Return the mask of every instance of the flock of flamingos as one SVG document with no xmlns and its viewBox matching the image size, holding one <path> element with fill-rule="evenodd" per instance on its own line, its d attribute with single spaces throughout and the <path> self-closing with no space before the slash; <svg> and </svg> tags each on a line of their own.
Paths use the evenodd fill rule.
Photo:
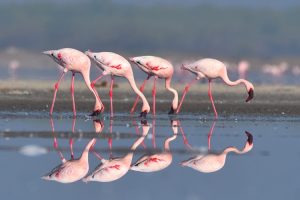
<svg viewBox="0 0 300 200">
<path fill-rule="evenodd" d="M 128 59 L 135 64 L 147 74 L 147 76 L 139 90 L 135 82 L 133 71 L 129 62 L 123 57 L 115 53 L 109 52 L 95 52 L 87 51 L 84 53 L 74 49 L 66 48 L 57 50 L 51 50 L 42 52 L 49 56 L 57 63 L 63 67 L 63 71 L 59 79 L 56 83 L 52 103 L 50 110 L 50 114 L 52 117 L 57 92 L 60 84 L 64 76 L 68 71 L 72 72 L 71 92 L 72 96 L 74 121 L 76 118 L 76 110 L 74 94 L 74 84 L 75 74 L 79 73 L 82 75 L 87 87 L 93 94 L 95 98 L 95 103 L 93 111 L 89 116 L 97 116 L 104 111 L 104 106 L 95 87 L 95 83 L 105 75 L 111 75 L 111 82 L 109 94 L 110 98 L 110 107 L 111 117 L 113 117 L 113 92 L 114 76 L 118 76 L 126 78 L 137 96 L 131 111 L 133 113 L 140 97 L 143 103 L 140 116 L 144 120 L 150 111 L 149 104 L 143 92 L 146 82 L 153 76 L 154 80 L 152 93 L 153 97 L 152 111 L 154 116 L 156 112 L 155 104 L 156 100 L 156 82 L 157 78 L 165 79 L 165 88 L 173 94 L 173 98 L 169 114 L 178 114 L 182 105 L 185 96 L 192 84 L 203 78 L 207 78 L 209 83 L 208 94 L 214 110 L 215 119 L 219 118 L 215 107 L 211 89 L 211 83 L 213 79 L 220 78 L 229 86 L 233 86 L 241 84 L 245 86 L 248 95 L 246 102 L 250 101 L 254 96 L 254 87 L 252 83 L 244 79 L 239 79 L 235 81 L 229 80 L 225 64 L 215 59 L 206 58 L 187 65 L 182 65 L 182 70 L 187 70 L 196 75 L 195 79 L 188 83 L 184 90 L 180 102 L 176 89 L 172 88 L 171 82 L 174 71 L 172 64 L 168 61 L 159 57 L 149 56 L 132 57 Z M 118 179 L 122 177 L 130 170 L 145 172 L 155 172 L 166 168 L 172 163 L 172 155 L 170 151 L 170 142 L 176 139 L 179 127 L 185 139 L 182 128 L 179 124 L 178 120 L 171 120 L 173 135 L 165 139 L 163 152 L 145 155 L 132 164 L 133 152 L 144 140 L 149 131 L 150 127 L 145 119 L 142 124 L 142 133 L 138 139 L 133 143 L 128 154 L 123 157 L 106 159 L 102 157 L 94 151 L 97 157 L 101 160 L 101 164 L 92 172 L 87 176 L 89 169 L 88 157 L 89 151 L 94 149 L 95 138 L 89 141 L 79 159 L 74 159 L 72 149 L 71 160 L 66 160 L 60 152 L 62 164 L 56 167 L 49 173 L 42 177 L 44 180 L 51 180 L 63 183 L 71 183 L 82 179 L 85 182 L 91 181 L 106 182 L 110 182 Z M 253 138 L 251 134 L 246 131 L 247 140 L 243 149 L 239 150 L 234 147 L 229 147 L 219 154 L 212 153 L 205 155 L 201 154 L 182 162 L 181 165 L 190 167 L 201 172 L 208 173 L 217 171 L 224 166 L 227 154 L 232 151 L 240 155 L 251 150 L 253 146 Z M 91 59 L 104 71 L 94 81 L 90 82 L 90 71 Z M 98 133 L 103 130 L 103 125 L 100 121 L 94 120 L 95 131 Z M 215 125 L 215 120 L 208 135 L 211 136 Z M 51 117 L 52 129 L 54 132 L 54 125 Z M 54 143 L 54 147 L 58 146 L 55 138 Z M 210 138 L 209 140 L 209 150 L 210 148 Z"/>
<path fill-rule="evenodd" d="M 49 56 L 57 63 L 63 67 L 63 71 L 59 79 L 56 83 L 54 89 L 54 94 L 52 104 L 50 110 L 50 115 L 52 115 L 59 85 L 67 71 L 72 71 L 71 93 L 73 106 L 73 115 L 76 116 L 76 110 L 74 92 L 74 86 L 75 74 L 79 73 L 82 75 L 88 89 L 92 92 L 95 97 L 95 104 L 91 116 L 97 116 L 104 111 L 104 106 L 98 93 L 95 88 L 95 83 L 104 76 L 109 75 L 111 76 L 111 81 L 109 94 L 110 98 L 110 107 L 111 117 L 113 117 L 113 90 L 114 76 L 117 76 L 126 78 L 137 96 L 136 100 L 130 112 L 133 113 L 140 97 L 143 102 L 140 116 L 146 119 L 146 115 L 150 112 L 150 106 L 143 92 L 146 81 L 150 79 L 153 75 L 154 79 L 152 94 L 153 98 L 153 115 L 156 115 L 156 78 L 165 79 L 165 88 L 174 95 L 169 113 L 170 114 L 177 114 L 179 113 L 186 94 L 193 83 L 202 78 L 207 78 L 209 83 L 208 93 L 215 115 L 215 119 L 219 118 L 215 107 L 211 89 L 211 83 L 213 79 L 220 78 L 229 86 L 235 86 L 240 84 L 244 85 L 248 95 L 246 102 L 250 101 L 254 96 L 254 87 L 252 83 L 244 79 L 239 79 L 235 81 L 232 81 L 228 78 L 227 71 L 225 64 L 215 59 L 208 58 L 202 59 L 187 65 L 182 65 L 182 70 L 187 70 L 196 75 L 195 79 L 186 85 L 180 103 L 178 97 L 178 93 L 175 89 L 171 87 L 171 82 L 174 71 L 172 64 L 168 61 L 162 58 L 153 56 L 142 56 L 129 58 L 130 61 L 136 65 L 147 74 L 147 77 L 140 88 L 140 90 L 136 85 L 132 68 L 129 62 L 124 57 L 112 52 L 95 52 L 87 51 L 84 53 L 75 49 L 67 48 L 56 50 L 51 50 L 43 52 L 45 54 Z M 90 71 L 91 61 L 92 59 L 103 71 L 101 75 L 91 82 L 90 79 Z"/>
</svg>

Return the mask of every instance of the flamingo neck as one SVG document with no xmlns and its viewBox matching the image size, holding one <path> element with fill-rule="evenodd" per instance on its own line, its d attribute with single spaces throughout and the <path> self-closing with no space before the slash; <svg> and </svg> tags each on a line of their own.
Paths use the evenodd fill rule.
<svg viewBox="0 0 300 200">
<path fill-rule="evenodd" d="M 101 108 L 102 107 L 102 103 L 98 97 L 97 91 L 95 90 L 93 90 L 92 86 L 91 88 L 91 83 L 89 73 L 90 75 L 90 71 L 89 69 L 85 72 L 83 72 L 81 73 L 85 82 L 85 83 L 88 88 L 93 94 L 95 98 L 95 103 L 94 110 L 97 110 Z"/>
<path fill-rule="evenodd" d="M 130 165 L 133 157 L 133 153 L 136 149 L 143 141 L 145 137 L 146 136 L 142 136 L 136 140 L 132 146 L 131 145 L 130 152 L 124 157 L 124 161 L 128 164 Z"/>
<path fill-rule="evenodd" d="M 237 154 L 243 154 L 244 153 L 243 149 L 242 151 L 238 149 L 235 147 L 231 147 L 233 146 L 227 148 L 223 151 L 224 152 L 222 153 L 227 155 L 228 153 L 233 152 Z"/>
<path fill-rule="evenodd" d="M 90 148 L 93 146 L 96 141 L 95 137 L 94 139 L 90 140 L 89 142 L 86 146 L 80 158 L 80 161 L 87 162 L 88 162 L 88 157 Z"/>
<path fill-rule="evenodd" d="M 178 93 L 175 89 L 171 87 L 171 82 L 172 76 L 168 78 L 167 78 L 165 82 L 165 85 L 166 89 L 173 93 L 174 97 L 172 103 L 172 107 L 175 111 L 178 107 Z"/>
<path fill-rule="evenodd" d="M 138 88 L 136 85 L 134 78 L 134 76 L 132 75 L 127 77 L 126 77 L 135 93 L 142 99 L 143 104 L 142 108 L 142 112 L 147 111 L 145 112 L 149 112 L 150 111 L 150 107 L 148 102 L 144 95 Z"/>
</svg>

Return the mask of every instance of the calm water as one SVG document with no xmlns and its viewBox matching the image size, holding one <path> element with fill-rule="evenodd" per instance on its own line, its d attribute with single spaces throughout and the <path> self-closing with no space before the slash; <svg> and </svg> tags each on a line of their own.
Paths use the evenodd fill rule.
<svg viewBox="0 0 300 200">
<path fill-rule="evenodd" d="M 212 120 L 207 120 L 202 116 L 185 115 L 171 121 L 166 115 L 160 116 L 155 120 L 149 118 L 146 126 L 140 123 L 138 118 L 133 119 L 123 114 L 118 114 L 112 121 L 106 116 L 97 121 L 87 120 L 82 113 L 75 121 L 66 115 L 53 117 L 53 126 L 47 115 L 43 116 L 36 113 L 0 113 L 0 157 L 1 169 L 0 174 L 1 194 L 3 199 L 42 199 L 81 199 L 85 198 L 94 199 L 185 199 L 189 200 L 204 199 L 298 199 L 300 195 L 300 187 L 299 170 L 300 166 L 299 131 L 300 126 L 296 119 L 286 118 L 249 117 L 245 116 L 219 120 L 214 124 Z M 152 154 L 159 153 L 164 150 L 164 141 L 177 133 L 174 140 L 169 143 L 173 160 L 168 167 L 160 171 L 148 173 L 133 171 L 129 171 L 121 178 L 108 183 L 94 182 L 85 183 L 80 180 L 69 184 L 63 184 L 58 182 L 42 180 L 41 177 L 61 163 L 60 151 L 68 161 L 71 157 L 69 143 L 70 139 L 73 135 L 73 147 L 75 159 L 80 156 L 85 146 L 94 136 L 98 138 L 93 150 L 89 154 L 90 174 L 101 161 L 95 155 L 100 155 L 105 158 L 121 157 L 128 153 L 130 147 L 143 135 L 143 128 L 145 136 L 144 140 L 133 153 L 132 165 L 145 153 Z M 251 138 L 245 134 L 246 130 L 253 136 L 253 147 L 239 155 L 233 152 L 227 155 L 225 165 L 218 170 L 208 173 L 197 171 L 189 167 L 183 167 L 179 163 L 197 155 L 220 155 L 224 149 L 232 145 L 241 151 Z M 218 165 L 213 161 L 202 161 L 202 168 L 210 168 Z M 157 164 L 159 160 L 152 159 L 146 165 L 150 166 Z M 53 147 L 55 137 L 57 142 L 57 150 Z M 117 166 L 113 169 L 118 171 Z M 147 125 L 149 130 L 146 136 L 147 130 Z"/>
</svg>

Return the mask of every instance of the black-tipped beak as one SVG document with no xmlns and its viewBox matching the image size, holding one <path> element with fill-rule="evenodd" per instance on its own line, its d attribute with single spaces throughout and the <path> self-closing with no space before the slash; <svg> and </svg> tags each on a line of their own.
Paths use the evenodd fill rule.
<svg viewBox="0 0 300 200">
<path fill-rule="evenodd" d="M 148 123 L 146 119 L 142 119 L 141 122 L 142 125 L 147 125 Z M 137 165 L 136 164 L 136 166 L 137 166 Z"/>
<path fill-rule="evenodd" d="M 250 145 L 254 144 L 253 143 L 253 138 L 252 134 L 247 131 L 244 132 L 246 133 L 248 138 L 247 141 L 249 144 Z"/>
<path fill-rule="evenodd" d="M 142 118 L 146 118 L 147 114 L 147 111 L 144 111 L 140 113 L 140 117 Z"/>
<path fill-rule="evenodd" d="M 94 117 L 99 116 L 103 111 L 103 109 L 99 109 L 94 111 L 88 116 Z"/>
<path fill-rule="evenodd" d="M 169 112 L 167 113 L 170 115 L 176 114 L 175 113 L 175 111 L 171 105 L 171 108 Z"/>
<path fill-rule="evenodd" d="M 250 90 L 248 92 L 248 99 L 247 97 L 246 102 L 249 102 L 252 98 L 253 100 L 254 95 L 254 91 L 251 87 Z"/>
</svg>

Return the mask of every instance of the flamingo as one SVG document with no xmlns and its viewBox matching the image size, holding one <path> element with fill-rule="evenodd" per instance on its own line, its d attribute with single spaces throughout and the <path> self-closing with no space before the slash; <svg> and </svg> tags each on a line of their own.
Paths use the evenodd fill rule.
<svg viewBox="0 0 300 200">
<path fill-rule="evenodd" d="M 79 180 L 83 178 L 87 174 L 89 169 L 88 156 L 90 148 L 95 144 L 96 140 L 94 137 L 93 139 L 89 141 L 84 150 L 80 158 L 78 159 L 72 159 L 67 161 L 66 159 L 62 157 L 62 164 L 56 167 L 49 173 L 44 176 L 41 177 L 42 179 L 51 181 L 55 181 L 63 183 L 71 183 Z"/>
<path fill-rule="evenodd" d="M 230 146 L 225 149 L 220 153 L 209 153 L 205 155 L 201 154 L 191 158 L 185 161 L 181 162 L 181 166 L 191 167 L 191 168 L 200 172 L 206 173 L 210 173 L 215 172 L 223 168 L 225 164 L 226 158 L 228 153 L 233 152 L 237 154 L 244 154 L 250 151 L 253 147 L 253 137 L 250 133 L 246 131 L 247 139 L 247 140 L 243 149 L 241 150 L 240 150 L 235 147 Z"/>
<path fill-rule="evenodd" d="M 247 73 L 249 69 L 249 65 L 250 66 L 248 61 L 244 60 L 241 60 L 238 64 L 238 70 L 239 78 L 242 79 L 246 79 Z"/>
<path fill-rule="evenodd" d="M 178 132 L 178 121 L 173 121 L 172 123 L 173 135 L 167 138 L 164 143 L 164 151 L 160 153 L 149 155 L 144 155 L 133 164 L 130 169 L 134 171 L 147 172 L 154 172 L 162 170 L 168 167 L 172 162 L 172 154 L 170 151 L 170 142 L 176 139 Z"/>
<path fill-rule="evenodd" d="M 135 83 L 134 76 L 131 65 L 130 64 L 126 59 L 119 55 L 115 53 L 111 52 L 96 52 L 86 51 L 85 54 L 91 58 L 103 71 L 104 72 L 91 83 L 91 87 L 94 88 L 95 83 L 101 78 L 106 75 L 111 75 L 111 81 L 109 94 L 110 98 L 111 117 L 113 117 L 113 103 L 112 105 L 113 97 L 113 88 L 114 76 L 118 76 L 126 78 L 134 91 L 142 100 L 143 102 L 142 111 L 140 115 L 142 117 L 146 117 L 147 113 L 150 111 L 150 107 L 148 102 L 144 95 L 138 88 Z"/>
<path fill-rule="evenodd" d="M 248 93 L 248 97 L 245 102 L 249 102 L 254 96 L 254 87 L 252 83 L 244 79 L 239 79 L 235 81 L 230 81 L 227 74 L 227 70 L 225 64 L 218 60 L 209 58 L 205 58 L 188 65 L 182 65 L 182 70 L 187 70 L 195 74 L 197 76 L 196 77 L 193 81 L 186 85 L 180 102 L 177 110 L 176 113 L 179 113 L 181 107 L 186 94 L 191 86 L 193 84 L 198 80 L 202 78 L 207 78 L 209 82 L 208 96 L 209 96 L 214 111 L 215 117 L 216 120 L 218 118 L 218 114 L 215 107 L 213 97 L 211 91 L 211 83 L 213 79 L 220 78 L 228 85 L 231 86 L 235 86 L 239 84 L 244 84 Z"/>
<path fill-rule="evenodd" d="M 63 48 L 63 49 L 44 51 L 43 53 L 49 56 L 50 57 L 63 68 L 63 71 L 59 79 L 56 83 L 54 87 L 54 94 L 51 107 L 50 110 L 50 115 L 52 116 L 54 105 L 56 99 L 56 95 L 59 87 L 59 85 L 64 76 L 68 71 L 72 71 L 71 91 L 73 107 L 73 115 L 76 116 L 76 112 L 74 92 L 74 87 L 75 73 L 81 73 L 81 76 L 82 75 L 86 85 L 90 91 L 94 94 L 96 100 L 94 108 L 94 110 L 91 115 L 92 116 L 96 116 L 100 114 L 103 110 L 104 108 L 102 103 L 97 92 L 93 90 L 91 86 L 90 79 L 90 64 L 91 66 L 90 60 L 85 54 L 75 49 L 69 48 Z"/>
<path fill-rule="evenodd" d="M 129 153 L 123 157 L 119 158 L 116 158 L 108 160 L 102 158 L 101 160 L 101 164 L 89 175 L 82 180 L 85 182 L 93 181 L 104 182 L 111 182 L 121 178 L 122 177 L 129 171 L 133 156 L 133 153 L 136 148 L 144 141 L 144 139 L 148 133 L 150 128 L 149 125 L 144 125 L 142 126 L 143 130 L 143 133 L 134 143 L 131 147 Z"/>
<path fill-rule="evenodd" d="M 138 67 L 148 75 L 146 79 L 144 81 L 140 89 L 143 92 L 147 80 L 149 80 L 153 75 L 154 79 L 154 80 L 152 92 L 153 100 L 153 113 L 155 116 L 156 112 L 155 106 L 156 104 L 156 82 L 157 78 L 165 79 L 165 85 L 166 89 L 173 93 L 174 96 L 169 114 L 174 114 L 178 106 L 178 93 L 175 89 L 171 87 L 171 82 L 174 71 L 173 65 L 168 61 L 162 58 L 153 56 L 141 56 L 139 57 L 135 57 L 129 58 L 129 60 L 136 64 Z M 130 113 L 134 112 L 134 111 L 139 99 L 139 97 L 137 97 L 133 106 Z"/>
</svg>

